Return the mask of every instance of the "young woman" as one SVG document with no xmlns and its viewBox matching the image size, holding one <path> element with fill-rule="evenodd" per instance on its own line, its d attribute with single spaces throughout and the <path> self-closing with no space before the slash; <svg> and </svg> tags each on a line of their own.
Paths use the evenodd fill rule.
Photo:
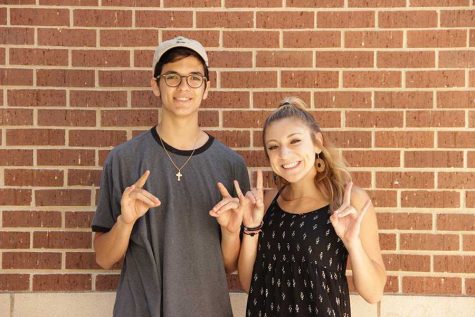
<svg viewBox="0 0 475 317">
<path fill-rule="evenodd" d="M 243 235 L 238 266 L 240 280 L 244 289 L 249 293 L 246 312 L 247 316 L 351 316 L 347 278 L 345 274 L 348 255 L 350 259 L 353 282 L 357 291 L 368 303 L 376 303 L 381 299 L 386 279 L 386 274 L 380 251 L 376 215 L 370 199 L 365 191 L 352 185 L 351 178 L 343 161 L 324 136 L 317 122 L 305 109 L 305 103 L 297 98 L 287 98 L 282 101 L 278 109 L 267 118 L 263 130 L 264 148 L 279 185 L 278 190 L 263 192 L 262 172 L 258 172 L 257 188 L 244 196 L 235 182 L 238 198 L 226 197 L 214 207 L 210 214 L 216 216 L 229 209 L 243 214 Z"/>
</svg>

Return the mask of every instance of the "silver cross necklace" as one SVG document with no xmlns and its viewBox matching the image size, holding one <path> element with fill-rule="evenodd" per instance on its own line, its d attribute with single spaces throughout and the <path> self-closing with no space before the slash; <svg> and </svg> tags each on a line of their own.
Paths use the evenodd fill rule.
<svg viewBox="0 0 475 317">
<path fill-rule="evenodd" d="M 178 181 L 181 181 L 181 177 L 183 177 L 183 175 L 181 172 L 181 171 L 190 160 L 192 157 L 196 149 L 196 147 L 195 147 L 199 137 L 199 133 L 194 143 L 192 152 L 185 162 L 183 164 L 181 167 L 178 167 L 173 160 L 167 150 L 159 134 L 158 135 L 158 136 L 164 150 L 170 161 L 176 169 L 177 171 L 176 175 Z"/>
</svg>

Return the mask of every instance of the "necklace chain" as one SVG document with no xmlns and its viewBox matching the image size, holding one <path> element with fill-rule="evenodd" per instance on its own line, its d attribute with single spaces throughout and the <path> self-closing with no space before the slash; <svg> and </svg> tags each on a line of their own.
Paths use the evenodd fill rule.
<svg viewBox="0 0 475 317">
<path fill-rule="evenodd" d="M 178 167 L 173 160 L 167 150 L 164 144 L 162 139 L 158 133 L 158 135 L 159 139 L 166 154 L 170 161 L 176 169 L 177 171 L 176 175 L 178 181 L 181 181 L 181 177 L 184 175 L 181 172 L 181 171 L 190 160 L 192 157 L 196 149 L 196 144 L 198 140 L 199 136 L 199 133 L 193 145 L 193 149 L 192 152 L 185 162 L 183 163 L 181 167 Z"/>
</svg>

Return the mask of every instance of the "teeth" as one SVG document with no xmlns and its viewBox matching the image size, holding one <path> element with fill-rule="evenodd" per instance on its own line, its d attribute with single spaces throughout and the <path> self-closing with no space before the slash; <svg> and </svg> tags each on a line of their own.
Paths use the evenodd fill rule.
<svg viewBox="0 0 475 317">
<path fill-rule="evenodd" d="M 283 167 L 284 168 L 289 169 L 287 168 L 292 168 L 298 165 L 299 162 L 297 161 L 298 162 L 294 162 L 282 165 Z"/>
</svg>

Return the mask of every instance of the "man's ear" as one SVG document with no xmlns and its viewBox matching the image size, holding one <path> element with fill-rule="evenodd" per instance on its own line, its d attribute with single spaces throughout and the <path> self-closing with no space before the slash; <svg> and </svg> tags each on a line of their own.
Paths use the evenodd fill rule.
<svg viewBox="0 0 475 317">
<path fill-rule="evenodd" d="M 208 96 L 210 81 L 207 81 L 206 84 L 205 89 L 204 91 L 202 100 L 206 100 Z"/>
<path fill-rule="evenodd" d="M 156 78 L 152 78 L 150 83 L 151 85 L 152 90 L 155 96 L 158 97 L 160 96 L 160 92 Z"/>
</svg>

